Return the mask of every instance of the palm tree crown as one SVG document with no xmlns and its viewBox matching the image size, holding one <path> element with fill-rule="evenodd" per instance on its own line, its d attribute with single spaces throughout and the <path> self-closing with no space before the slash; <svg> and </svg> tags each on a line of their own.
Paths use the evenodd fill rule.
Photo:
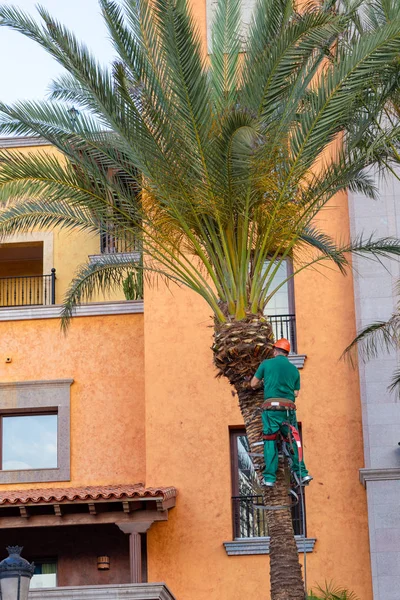
<svg viewBox="0 0 400 600">
<path fill-rule="evenodd" d="M 332 260 L 342 272 L 348 265 L 347 252 L 399 253 L 399 245 L 393 240 L 357 240 L 339 245 L 312 224 L 315 216 L 336 193 L 351 187 L 372 196 L 375 190 L 364 169 L 389 153 L 385 137 L 379 135 L 367 148 L 363 145 L 387 89 L 379 88 L 365 111 L 365 88 L 393 64 L 399 44 L 400 22 L 393 19 L 378 30 L 358 35 L 352 24 L 353 12 L 336 12 L 334 3 L 311 2 L 299 13 L 292 0 L 259 0 L 245 41 L 241 38 L 240 0 L 219 0 L 214 20 L 211 55 L 207 58 L 201 46 L 200 36 L 185 0 L 124 0 L 122 4 L 109 0 L 99 1 L 118 57 L 110 69 L 101 67 L 83 44 L 44 9 L 40 8 L 41 25 L 17 9 L 7 6 L 0 7 L 1 23 L 34 39 L 62 64 L 69 72 L 53 83 L 50 102 L 20 102 L 13 106 L 0 105 L 0 132 L 44 136 L 61 151 L 67 161 L 44 154 L 2 156 L 0 179 L 0 199 L 10 204 L 0 217 L 0 235 L 33 228 L 60 226 L 97 231 L 105 221 L 113 223 L 116 232 L 139 235 L 146 261 L 133 267 L 159 274 L 189 287 L 204 297 L 220 322 L 262 312 L 277 287 L 273 280 L 281 262 L 296 253 L 296 273 L 308 266 Z M 68 317 L 74 305 L 93 292 L 94 287 L 120 285 L 132 268 L 132 261 L 124 257 L 81 268 L 67 295 L 65 313 Z M 71 121 L 64 102 L 80 107 L 79 117 Z"/>
</svg>

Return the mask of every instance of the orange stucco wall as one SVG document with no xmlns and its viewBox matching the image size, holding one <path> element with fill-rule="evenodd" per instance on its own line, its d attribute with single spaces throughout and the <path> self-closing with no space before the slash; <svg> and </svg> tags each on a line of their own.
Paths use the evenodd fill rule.
<svg viewBox="0 0 400 600">
<path fill-rule="evenodd" d="M 67 336 L 60 331 L 60 323 L 58 319 L 6 322 L 0 322 L 1 353 L 0 358 L 0 382 L 61 379 L 74 378 L 71 388 L 71 481 L 64 484 L 70 486 L 145 482 L 143 336 L 143 314 L 112 316 L 75 318 Z M 41 487 L 61 487 L 63 483 L 1 485 L 1 489 Z M 6 356 L 13 358 L 10 364 L 5 363 Z"/>
</svg>

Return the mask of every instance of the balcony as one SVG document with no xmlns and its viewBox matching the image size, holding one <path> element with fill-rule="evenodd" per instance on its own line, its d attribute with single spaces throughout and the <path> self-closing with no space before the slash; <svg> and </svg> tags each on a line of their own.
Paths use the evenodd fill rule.
<svg viewBox="0 0 400 600">
<path fill-rule="evenodd" d="M 23 275 L 12 277 L 0 277 L 0 307 L 48 306 L 55 304 L 55 290 L 56 272 L 54 267 L 49 275 Z"/>
<path fill-rule="evenodd" d="M 115 585 L 93 586 L 64 587 L 60 588 L 44 588 L 30 591 L 29 596 L 29 600 L 175 600 L 175 598 L 163 583 L 149 583 L 147 584 L 125 584 Z"/>
<path fill-rule="evenodd" d="M 139 250 L 137 235 L 136 237 L 133 233 L 124 231 L 119 233 L 115 225 L 103 226 L 100 237 L 100 254 L 131 253 Z"/>
<path fill-rule="evenodd" d="M 273 331 L 275 340 L 282 338 L 285 338 L 289 340 L 291 345 L 291 353 L 297 354 L 296 320 L 295 314 L 286 314 L 282 315 L 267 315 L 268 320 L 271 324 Z"/>
<path fill-rule="evenodd" d="M 119 233 L 115 225 L 111 224 L 103 227 L 100 234 L 100 253 L 89 255 L 89 262 L 93 264 L 101 261 L 104 256 L 117 254 L 124 255 L 130 260 L 137 261 L 140 259 L 140 243 L 138 237 L 133 233 L 125 231 Z"/>
</svg>

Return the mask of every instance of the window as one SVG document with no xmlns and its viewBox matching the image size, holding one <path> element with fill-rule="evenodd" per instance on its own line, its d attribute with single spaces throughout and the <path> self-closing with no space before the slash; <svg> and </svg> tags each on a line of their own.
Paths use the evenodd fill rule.
<svg viewBox="0 0 400 600">
<path fill-rule="evenodd" d="M 262 494 L 257 477 L 249 452 L 249 445 L 244 429 L 231 430 L 231 453 L 232 475 L 232 498 L 233 520 L 233 539 L 244 538 L 267 537 L 268 533 L 265 511 L 256 507 L 262 504 Z M 301 504 L 300 503 L 292 508 L 292 518 L 295 535 L 303 535 Z M 292 489 L 296 488 L 292 484 Z"/>
<path fill-rule="evenodd" d="M 41 588 L 53 588 L 57 586 L 57 564 L 56 560 L 44 560 L 42 559 L 38 560 L 34 559 L 35 570 L 30 584 L 30 589 Z"/>
<path fill-rule="evenodd" d="M 294 298 L 293 279 L 291 279 L 283 284 L 280 288 L 267 304 L 265 311 L 266 315 L 288 315 L 294 313 Z M 292 265 L 290 260 L 285 260 L 280 264 L 274 277 L 272 286 L 270 287 L 271 291 L 277 287 L 292 274 Z"/>
<path fill-rule="evenodd" d="M 294 291 L 293 278 L 283 284 L 270 300 L 267 305 L 264 312 L 268 317 L 273 329 L 275 340 L 283 337 L 289 339 L 293 353 L 297 353 L 296 326 L 294 300 Z M 291 260 L 288 259 L 281 263 L 273 279 L 273 282 L 270 288 L 271 292 L 290 276 L 293 271 Z"/>
<path fill-rule="evenodd" d="M 243 0 L 240 7 L 241 13 L 241 18 L 242 26 L 241 35 L 244 41 L 245 40 L 250 22 L 252 17 L 255 5 L 255 0 Z M 217 4 L 216 0 L 206 0 L 206 7 L 207 29 L 207 37 L 208 51 L 210 54 L 212 50 L 211 37 L 211 29 L 216 9 Z"/>
<path fill-rule="evenodd" d="M 1 418 L 1 467 L 2 471 L 29 469 L 44 469 L 57 468 L 57 414 L 15 414 L 11 415 L 3 414 Z"/>
<path fill-rule="evenodd" d="M 70 389 L 73 379 L 62 379 L 58 380 L 14 382 L 0 382 L 0 484 L 9 483 L 19 483 L 65 481 L 70 481 Z"/>
</svg>

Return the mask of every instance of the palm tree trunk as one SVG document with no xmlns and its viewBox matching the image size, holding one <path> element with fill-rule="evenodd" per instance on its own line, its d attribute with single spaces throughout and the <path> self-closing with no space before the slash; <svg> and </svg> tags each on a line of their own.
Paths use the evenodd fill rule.
<svg viewBox="0 0 400 600">
<path fill-rule="evenodd" d="M 222 324 L 215 321 L 214 361 L 219 371 L 218 376 L 225 376 L 236 389 L 250 447 L 253 452 L 260 452 L 260 446 L 253 446 L 260 441 L 262 432 L 261 413 L 261 406 L 263 402 L 263 394 L 261 390 L 255 391 L 249 390 L 245 378 L 253 376 L 260 362 L 271 355 L 273 336 L 271 326 L 262 315 L 249 315 L 246 319 L 239 321 L 232 321 Z M 300 563 L 293 529 L 290 508 L 279 510 L 266 510 L 266 517 L 270 539 L 270 572 L 271 600 L 304 600 L 305 595 Z M 284 459 L 280 459 L 276 487 L 264 491 L 263 496 L 264 506 L 283 506 L 288 504 L 288 490 L 285 475 Z M 253 459 L 259 478 L 261 478 L 263 458 L 254 457 Z"/>
</svg>

